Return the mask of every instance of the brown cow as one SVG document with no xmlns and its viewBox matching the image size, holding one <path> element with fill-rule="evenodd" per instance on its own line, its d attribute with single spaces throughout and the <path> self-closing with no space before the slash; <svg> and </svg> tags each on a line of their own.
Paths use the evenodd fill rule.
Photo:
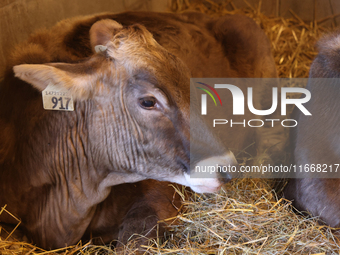
<svg viewBox="0 0 340 255">
<path fill-rule="evenodd" d="M 216 173 L 210 178 L 190 178 L 190 173 L 195 165 L 213 160 L 220 165 L 232 165 L 237 163 L 232 153 L 223 147 L 195 116 L 191 116 L 196 122 L 189 135 L 189 77 L 276 77 L 276 72 L 268 41 L 262 30 L 249 18 L 237 15 L 213 18 L 197 13 L 172 14 L 168 13 L 129 13 L 104 14 L 61 21 L 53 28 L 39 32 L 17 47 L 0 91 L 0 193 L 0 206 L 7 204 L 7 209 L 22 219 L 22 224 L 28 236 L 38 245 L 47 248 L 55 248 L 73 244 L 82 239 L 99 236 L 106 242 L 115 239 L 124 242 L 134 233 L 148 233 L 158 220 L 174 216 L 179 199 L 173 198 L 174 190 L 168 184 L 160 181 L 169 181 L 188 186 L 196 192 L 216 192 L 224 182 L 230 180 L 231 176 Z M 75 111 L 52 111 L 42 109 L 42 92 L 51 83 L 54 87 L 54 94 L 67 93 L 73 97 Z M 195 164 L 190 167 L 189 146 L 196 146 L 188 140 L 193 134 L 202 139 L 196 143 L 207 148 L 208 153 L 196 155 Z M 247 136 L 240 133 L 237 139 L 232 139 L 234 146 L 242 147 L 249 142 Z M 54 108 L 64 99 L 56 97 L 52 100 Z M 14 223 L 8 217 L 3 222 Z"/>
<path fill-rule="evenodd" d="M 340 83 L 338 78 L 340 78 L 339 54 L 340 44 L 340 34 L 336 33 L 323 38 L 318 43 L 318 48 L 319 52 L 310 69 L 310 78 L 306 88 L 310 91 L 312 100 L 305 104 L 306 108 L 311 112 L 312 116 L 306 116 L 297 111 L 294 114 L 299 123 L 297 127 L 293 129 L 291 140 L 295 165 L 304 168 L 319 167 L 319 178 L 310 178 L 316 175 L 310 171 L 304 174 L 306 178 L 290 180 L 284 191 L 285 197 L 289 199 L 293 200 L 293 204 L 299 211 L 309 211 L 312 215 L 320 217 L 320 220 L 333 227 L 340 227 L 340 215 L 339 211 L 340 207 L 340 179 L 334 178 L 325 178 L 332 175 L 330 170 L 340 172 L 338 168 L 340 163 L 339 138 L 339 129 L 340 117 L 339 113 Z"/>
</svg>

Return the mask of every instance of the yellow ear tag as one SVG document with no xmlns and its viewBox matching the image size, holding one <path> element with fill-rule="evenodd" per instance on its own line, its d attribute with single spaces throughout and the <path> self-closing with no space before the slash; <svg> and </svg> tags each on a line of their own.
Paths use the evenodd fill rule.
<svg viewBox="0 0 340 255">
<path fill-rule="evenodd" d="M 50 83 L 42 92 L 43 106 L 44 109 L 47 110 L 70 111 L 73 111 L 74 109 L 73 99 L 68 90 L 62 89 Z"/>
</svg>

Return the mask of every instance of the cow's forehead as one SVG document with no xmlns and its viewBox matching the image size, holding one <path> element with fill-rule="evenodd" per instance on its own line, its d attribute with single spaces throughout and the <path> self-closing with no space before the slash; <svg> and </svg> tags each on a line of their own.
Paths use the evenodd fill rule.
<svg viewBox="0 0 340 255">
<path fill-rule="evenodd" d="M 168 51 L 156 42 L 150 32 L 143 26 L 138 25 L 124 28 L 113 37 L 108 47 L 108 55 L 112 58 L 116 65 L 118 65 L 125 69 L 129 79 L 146 81 L 150 83 L 154 86 L 162 90 L 166 95 L 170 96 L 173 100 L 178 101 L 178 97 L 185 101 L 185 93 L 189 96 L 190 72 L 184 63 L 177 57 Z"/>
<path fill-rule="evenodd" d="M 190 102 L 189 91 L 190 80 L 187 75 L 175 74 L 168 71 L 170 70 L 148 68 L 146 67 L 137 70 L 128 80 L 128 84 L 134 86 L 132 87 L 137 87 L 141 86 L 148 85 L 147 87 L 152 88 L 149 92 L 160 90 L 168 99 L 171 104 L 177 104 L 175 105 L 183 104 L 187 104 Z M 145 92 L 148 92 L 147 88 L 146 88 Z"/>
</svg>

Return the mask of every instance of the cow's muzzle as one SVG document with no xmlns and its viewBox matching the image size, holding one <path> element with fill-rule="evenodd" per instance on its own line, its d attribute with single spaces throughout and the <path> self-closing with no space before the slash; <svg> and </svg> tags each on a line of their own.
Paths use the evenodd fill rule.
<svg viewBox="0 0 340 255">
<path fill-rule="evenodd" d="M 225 153 L 225 155 L 210 157 L 200 161 L 198 163 L 191 167 L 190 174 L 185 174 L 185 177 L 188 183 L 192 190 L 199 193 L 212 193 L 216 192 L 220 189 L 222 185 L 228 182 L 233 178 L 237 177 L 239 170 L 238 164 L 232 152 Z"/>
</svg>

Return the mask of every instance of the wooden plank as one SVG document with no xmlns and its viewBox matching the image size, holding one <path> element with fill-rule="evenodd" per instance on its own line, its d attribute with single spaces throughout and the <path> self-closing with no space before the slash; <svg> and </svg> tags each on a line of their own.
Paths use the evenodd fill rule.
<svg viewBox="0 0 340 255">
<path fill-rule="evenodd" d="M 277 9 L 279 0 L 262 0 L 261 3 L 261 7 L 260 11 L 266 15 L 269 16 L 277 16 Z M 257 9 L 259 5 L 260 0 L 233 0 L 232 2 L 234 3 L 237 8 L 242 8 L 251 6 L 252 8 Z"/>
<path fill-rule="evenodd" d="M 307 21 L 312 21 L 314 17 L 314 0 L 298 0 L 300 1 L 294 0 L 280 0 L 279 12 L 279 16 L 281 16 L 286 18 L 290 18 L 293 16 L 292 15 L 289 10 L 293 10 L 302 20 Z M 319 1 L 325 2 L 325 0 L 321 0 Z"/>
<path fill-rule="evenodd" d="M 340 13 L 340 1 L 338 0 L 330 0 L 330 6 L 332 10 L 332 13 L 333 15 L 338 14 Z M 333 19 L 335 26 L 340 26 L 340 16 L 338 17 L 337 17 Z"/>
<path fill-rule="evenodd" d="M 169 5 L 169 1 L 167 0 L 154 0 L 150 3 L 152 4 L 151 10 L 154 11 L 159 12 L 166 11 L 170 11 Z"/>
<path fill-rule="evenodd" d="M 160 12 L 169 11 L 169 4 L 168 0 L 124 0 L 123 2 L 125 10 L 142 11 L 151 11 Z"/>
<path fill-rule="evenodd" d="M 16 1 L 17 0 L 0 0 L 0 8 L 1 8 L 12 3 Z"/>
<path fill-rule="evenodd" d="M 316 1 L 315 18 L 317 20 L 319 20 L 329 16 L 333 15 L 330 1 L 328 0 L 323 0 L 325 1 L 319 0 Z M 322 23 L 323 26 L 332 26 L 333 20 L 334 19 L 329 19 Z"/>
</svg>

